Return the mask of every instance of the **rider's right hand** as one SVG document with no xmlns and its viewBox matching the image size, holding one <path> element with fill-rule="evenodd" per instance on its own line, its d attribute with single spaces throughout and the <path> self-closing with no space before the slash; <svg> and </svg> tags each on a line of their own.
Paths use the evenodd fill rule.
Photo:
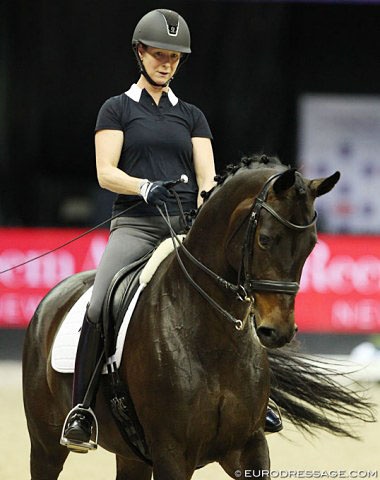
<svg viewBox="0 0 380 480">
<path fill-rule="evenodd" d="M 148 205 L 155 206 L 160 206 L 167 202 L 172 196 L 171 192 L 167 189 L 166 184 L 170 182 L 159 181 L 151 182 L 147 180 L 140 186 L 140 193 L 144 200 Z"/>
</svg>

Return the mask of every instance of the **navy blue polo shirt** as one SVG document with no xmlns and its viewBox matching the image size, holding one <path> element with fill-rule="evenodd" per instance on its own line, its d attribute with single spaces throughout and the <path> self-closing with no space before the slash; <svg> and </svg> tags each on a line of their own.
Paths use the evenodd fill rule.
<svg viewBox="0 0 380 480">
<path fill-rule="evenodd" d="M 124 131 L 124 141 L 118 167 L 129 175 L 140 178 L 146 178 L 151 181 L 160 180 L 173 180 L 179 178 L 182 174 L 186 174 L 190 181 L 186 184 L 180 184 L 174 188 L 178 193 L 185 211 L 196 208 L 198 189 L 194 170 L 192 142 L 193 137 L 213 138 L 204 114 L 196 107 L 177 98 L 171 90 L 167 94 L 163 92 L 158 106 L 147 91 L 134 84 L 127 92 L 109 99 L 102 106 L 98 115 L 95 131 L 107 129 Z M 126 208 L 137 205 L 125 214 L 129 216 L 150 216 L 159 214 L 156 208 L 147 205 L 144 201 L 135 205 L 143 199 L 139 196 L 118 194 L 115 200 L 113 213 L 118 214 Z M 174 198 L 168 204 L 168 210 L 171 215 L 175 215 L 179 213 L 177 204 Z"/>
</svg>

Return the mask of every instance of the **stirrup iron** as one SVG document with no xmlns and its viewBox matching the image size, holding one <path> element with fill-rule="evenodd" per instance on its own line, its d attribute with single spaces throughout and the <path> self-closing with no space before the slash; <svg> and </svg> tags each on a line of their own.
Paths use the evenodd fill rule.
<svg viewBox="0 0 380 480">
<path fill-rule="evenodd" d="M 277 430 L 270 430 L 265 429 L 265 435 L 269 435 L 273 433 L 277 433 L 281 431 L 283 428 L 283 422 L 281 413 L 280 409 L 276 403 L 273 399 L 269 398 L 268 405 L 268 409 L 272 410 L 273 413 L 278 417 L 280 425 Z"/>
<path fill-rule="evenodd" d="M 275 401 L 271 398 L 269 398 L 268 402 L 268 406 L 273 410 L 274 410 L 282 422 L 282 416 L 281 411 L 279 407 Z"/>
<path fill-rule="evenodd" d="M 84 407 L 81 403 L 72 408 L 66 417 L 62 430 L 60 440 L 60 444 L 67 447 L 70 450 L 77 453 L 86 453 L 91 450 L 96 450 L 98 445 L 98 422 L 96 417 L 91 407 Z M 95 433 L 95 439 L 94 441 L 90 439 L 89 442 L 83 442 L 72 440 L 70 440 L 64 436 L 64 433 L 71 415 L 76 412 L 83 412 L 86 414 L 90 414 L 93 420 L 92 429 Z"/>
</svg>

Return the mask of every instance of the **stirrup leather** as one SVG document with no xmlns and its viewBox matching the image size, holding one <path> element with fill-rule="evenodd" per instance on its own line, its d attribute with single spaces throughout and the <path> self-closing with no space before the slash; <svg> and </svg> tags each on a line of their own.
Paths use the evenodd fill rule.
<svg viewBox="0 0 380 480">
<path fill-rule="evenodd" d="M 70 450 L 77 453 L 86 453 L 91 450 L 96 450 L 98 442 L 98 424 L 97 419 L 93 411 L 90 407 L 86 408 L 79 404 L 71 409 L 66 418 L 63 426 L 61 435 L 60 440 L 60 444 L 67 447 Z M 68 422 L 72 414 L 82 412 L 91 416 L 93 420 L 93 425 L 92 430 L 94 430 L 95 435 L 95 439 L 93 442 L 90 438 L 89 442 L 84 442 L 73 440 L 68 439 L 64 434 L 68 424 Z"/>
</svg>

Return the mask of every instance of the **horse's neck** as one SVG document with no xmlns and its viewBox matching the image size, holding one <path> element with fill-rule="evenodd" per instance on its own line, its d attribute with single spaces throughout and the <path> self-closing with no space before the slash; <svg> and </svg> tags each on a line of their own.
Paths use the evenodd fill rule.
<svg viewBox="0 0 380 480">
<path fill-rule="evenodd" d="M 228 290 L 208 274 L 202 271 L 199 266 L 193 264 L 189 261 L 184 261 L 186 274 L 174 256 L 160 279 L 155 293 L 157 297 L 156 301 L 161 304 L 159 309 L 173 312 L 167 319 L 176 329 L 180 323 L 183 328 L 186 336 L 207 336 L 211 331 L 225 339 L 231 335 L 235 338 L 236 328 L 230 317 L 245 321 L 249 313 L 249 304 L 238 299 L 235 292 Z M 224 311 L 224 313 L 214 306 L 213 301 Z M 214 341 L 217 345 L 221 342 L 215 337 Z M 203 297 L 204 292 L 208 298 Z M 168 301 L 166 306 L 166 298 Z"/>
<path fill-rule="evenodd" d="M 190 231 L 186 239 L 185 245 L 196 258 L 220 275 L 229 268 L 225 258 L 225 253 L 223 250 L 224 243 L 227 231 L 229 214 L 228 210 L 217 204 L 214 208 L 208 208 L 208 205 L 204 207 L 206 211 L 201 210 L 199 216 Z M 223 209 L 223 215 L 219 210 Z"/>
<path fill-rule="evenodd" d="M 209 209 L 194 225 L 190 231 L 186 239 L 185 245 L 193 256 L 213 272 L 222 278 L 232 283 L 236 283 L 238 274 L 235 268 L 231 266 L 228 260 L 227 255 L 230 216 L 232 215 L 232 208 L 224 208 L 221 204 L 220 208 Z M 195 275 L 199 275 L 199 267 L 194 266 L 191 262 L 186 263 Z"/>
</svg>

